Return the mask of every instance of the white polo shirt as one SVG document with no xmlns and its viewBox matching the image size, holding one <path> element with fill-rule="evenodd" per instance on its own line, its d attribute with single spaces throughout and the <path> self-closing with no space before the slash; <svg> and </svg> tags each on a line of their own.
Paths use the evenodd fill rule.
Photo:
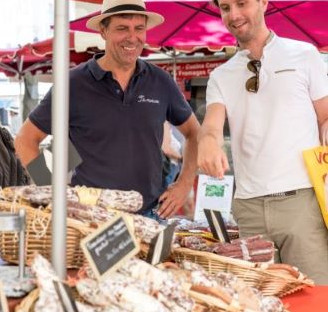
<svg viewBox="0 0 328 312">
<path fill-rule="evenodd" d="M 271 41 L 264 47 L 259 78 L 259 89 L 257 93 L 246 92 L 245 86 L 246 80 L 255 75 L 247 69 L 249 50 L 241 50 L 227 62 L 212 71 L 207 87 L 206 98 L 207 106 L 217 102 L 225 105 L 230 127 L 232 150 L 236 184 L 235 198 L 249 198 L 304 188 L 311 187 L 302 156 L 302 151 L 320 145 L 316 114 L 312 101 L 320 99 L 328 95 L 328 80 L 325 65 L 316 48 L 310 44 L 302 42 L 279 37 L 274 35 Z"/>
</svg>

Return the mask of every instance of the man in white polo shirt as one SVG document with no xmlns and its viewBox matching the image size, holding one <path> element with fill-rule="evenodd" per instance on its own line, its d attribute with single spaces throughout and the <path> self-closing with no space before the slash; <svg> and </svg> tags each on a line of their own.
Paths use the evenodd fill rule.
<svg viewBox="0 0 328 312">
<path fill-rule="evenodd" d="M 215 0 L 225 25 L 238 41 L 240 49 L 230 60 L 213 71 L 208 82 L 206 98 L 207 104 L 207 111 L 199 136 L 198 165 L 205 174 L 221 178 L 228 167 L 227 157 L 222 149 L 223 141 L 223 125 L 227 113 L 230 128 L 236 187 L 235 198 L 233 204 L 233 214 L 239 226 L 241 235 L 246 236 L 261 234 L 274 241 L 278 251 L 276 260 L 296 266 L 318 284 L 328 284 L 328 232 L 323 220 L 314 192 L 308 177 L 302 156 L 302 151 L 317 146 L 328 141 L 328 80 L 324 64 L 316 48 L 310 44 L 279 37 L 266 27 L 264 16 L 268 4 L 268 0 Z"/>
</svg>

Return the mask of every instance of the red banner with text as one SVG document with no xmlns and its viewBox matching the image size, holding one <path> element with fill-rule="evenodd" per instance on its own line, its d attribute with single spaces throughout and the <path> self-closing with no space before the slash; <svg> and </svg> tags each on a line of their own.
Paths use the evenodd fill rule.
<svg viewBox="0 0 328 312">
<path fill-rule="evenodd" d="M 176 63 L 176 81 L 187 100 L 190 100 L 190 91 L 186 91 L 185 86 L 187 81 L 193 78 L 200 77 L 204 78 L 208 78 L 211 71 L 218 66 L 225 62 L 221 60 L 209 60 L 205 61 L 200 61 L 184 63 Z M 173 63 L 160 63 L 156 65 L 168 72 L 173 76 Z"/>
</svg>

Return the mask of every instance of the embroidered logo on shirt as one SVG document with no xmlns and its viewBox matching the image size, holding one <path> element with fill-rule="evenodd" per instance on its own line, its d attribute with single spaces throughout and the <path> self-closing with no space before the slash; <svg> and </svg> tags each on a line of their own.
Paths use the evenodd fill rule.
<svg viewBox="0 0 328 312">
<path fill-rule="evenodd" d="M 146 103 L 144 102 L 159 104 L 159 100 L 148 98 L 145 97 L 145 95 L 139 95 L 137 99 L 137 102 L 140 103 Z"/>
</svg>

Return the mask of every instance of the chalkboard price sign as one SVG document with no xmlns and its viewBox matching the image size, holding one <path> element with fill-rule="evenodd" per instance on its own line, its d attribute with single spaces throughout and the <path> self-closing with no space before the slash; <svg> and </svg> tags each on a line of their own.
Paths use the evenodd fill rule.
<svg viewBox="0 0 328 312">
<path fill-rule="evenodd" d="M 161 262 L 166 260 L 169 256 L 171 252 L 172 240 L 173 240 L 174 232 L 177 223 L 173 223 L 169 225 L 155 237 L 151 240 L 149 251 L 146 260 L 149 264 L 155 265 Z"/>
<path fill-rule="evenodd" d="M 9 310 L 8 304 L 6 296 L 4 292 L 3 286 L 1 280 L 0 283 L 0 312 L 8 312 Z"/>
<path fill-rule="evenodd" d="M 221 241 L 221 242 L 225 242 L 230 243 L 230 240 L 226 229 L 225 224 L 220 211 L 213 210 L 209 209 L 204 209 L 204 212 L 210 227 L 213 237 Z"/>
<path fill-rule="evenodd" d="M 139 247 L 124 217 L 120 216 L 105 224 L 100 228 L 85 238 L 81 242 L 81 247 L 97 278 L 100 279 L 107 275 L 112 271 L 120 267 L 123 262 L 137 254 L 139 251 Z"/>
</svg>

